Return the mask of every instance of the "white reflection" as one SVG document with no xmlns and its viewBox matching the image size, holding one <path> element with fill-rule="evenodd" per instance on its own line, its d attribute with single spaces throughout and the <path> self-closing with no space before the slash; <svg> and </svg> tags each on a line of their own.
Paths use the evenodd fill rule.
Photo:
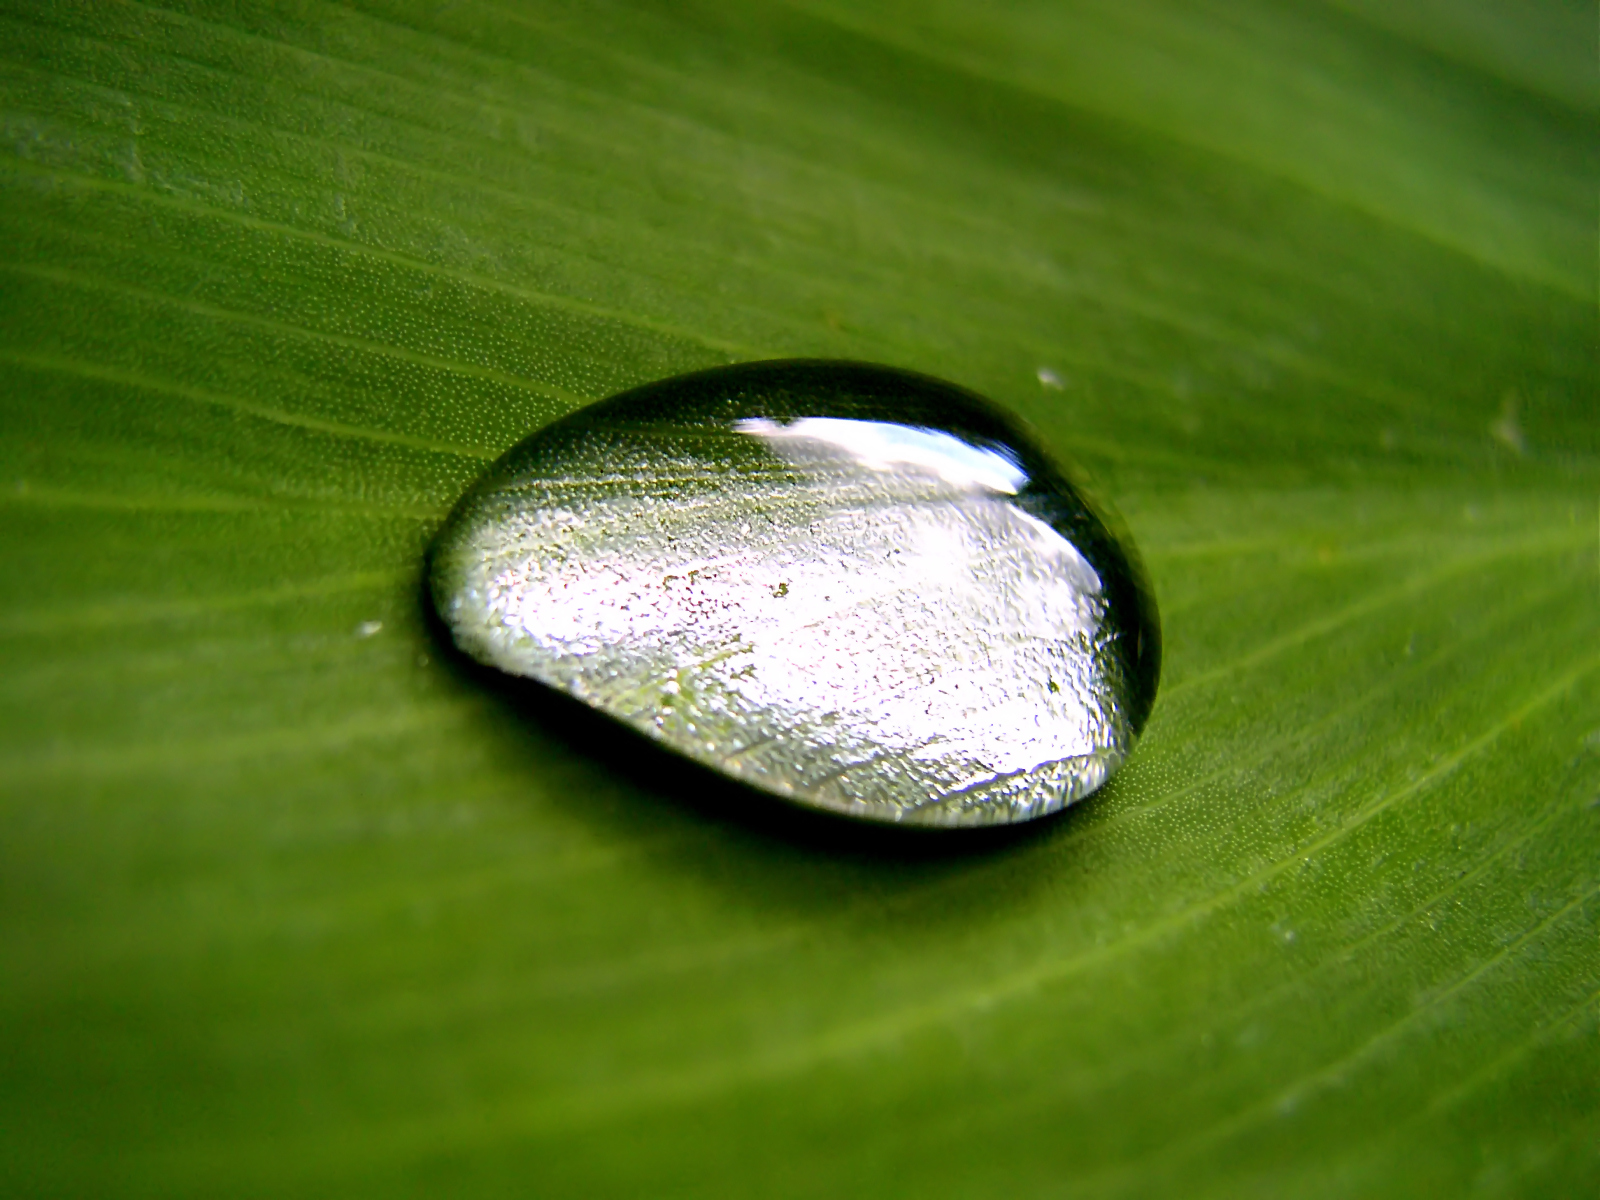
<svg viewBox="0 0 1600 1200">
<path fill-rule="evenodd" d="M 1102 656 L 1106 598 L 1098 573 L 1066 536 L 1013 499 L 1028 478 L 1014 457 L 937 431 L 886 422 L 811 418 L 786 424 L 754 418 L 736 426 L 803 471 L 732 473 L 724 487 L 663 503 L 658 494 L 590 482 L 606 464 L 579 463 L 572 485 L 547 483 L 539 505 L 477 526 L 459 554 L 463 574 L 451 604 L 457 639 L 480 659 L 551 684 L 735 776 L 824 807 L 893 819 L 926 809 L 930 823 L 962 822 L 969 794 L 978 820 L 1009 820 L 1013 803 L 1045 812 L 1095 787 L 1124 752 L 1129 739 Z M 662 479 L 692 478 L 705 460 L 659 454 L 651 463 Z"/>
<path fill-rule="evenodd" d="M 736 421 L 735 430 L 760 438 L 788 461 L 803 462 L 822 456 L 843 456 L 870 470 L 882 472 L 910 468 L 927 472 L 958 488 L 1014 495 L 1029 479 L 1014 458 L 999 449 L 977 447 L 947 432 L 889 422 L 813 417 L 782 424 L 762 417 Z"/>
</svg>

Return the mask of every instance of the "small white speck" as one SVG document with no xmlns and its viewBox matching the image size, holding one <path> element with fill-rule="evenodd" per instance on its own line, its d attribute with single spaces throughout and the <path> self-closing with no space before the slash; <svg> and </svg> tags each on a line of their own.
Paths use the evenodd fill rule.
<svg viewBox="0 0 1600 1200">
<path fill-rule="evenodd" d="M 1518 456 L 1526 456 L 1527 450 L 1524 435 L 1517 418 L 1517 402 L 1514 394 L 1506 393 L 1498 418 L 1490 423 L 1489 431 L 1494 438 Z"/>
<path fill-rule="evenodd" d="M 1039 366 L 1036 372 L 1037 378 L 1042 387 L 1057 390 L 1063 390 L 1065 385 L 1060 376 L 1052 368 L 1045 366 Z"/>
<path fill-rule="evenodd" d="M 362 639 L 368 638 L 373 636 L 382 630 L 384 624 L 378 620 L 370 620 L 361 623 L 356 627 L 355 636 Z"/>
</svg>

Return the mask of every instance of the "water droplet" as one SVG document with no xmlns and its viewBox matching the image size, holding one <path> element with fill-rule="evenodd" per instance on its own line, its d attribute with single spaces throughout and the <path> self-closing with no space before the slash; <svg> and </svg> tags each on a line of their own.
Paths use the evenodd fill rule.
<svg viewBox="0 0 1600 1200">
<path fill-rule="evenodd" d="M 573 413 L 513 447 L 459 503 L 432 548 L 431 591 L 458 647 L 481 662 L 553 687 L 750 786 L 813 807 L 877 821 L 945 827 L 1021 821 L 1053 811 L 1097 789 L 1128 755 L 1153 703 L 1159 664 L 1158 621 L 1134 556 L 1015 422 L 972 393 L 921 375 L 859 364 L 802 361 L 738 365 L 651 384 Z"/>
</svg>

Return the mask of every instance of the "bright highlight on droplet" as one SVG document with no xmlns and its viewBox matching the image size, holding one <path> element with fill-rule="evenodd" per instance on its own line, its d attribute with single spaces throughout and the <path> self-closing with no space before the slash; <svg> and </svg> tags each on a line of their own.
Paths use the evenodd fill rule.
<svg viewBox="0 0 1600 1200">
<path fill-rule="evenodd" d="M 810 806 L 875 821 L 936 826 L 1002 824 L 1047 814 L 1097 789 L 1128 755 L 1153 703 L 1160 653 L 1155 611 L 1132 557 L 1025 433 L 985 401 L 951 385 L 905 372 L 844 362 L 755 363 L 666 380 L 582 409 L 515 446 L 458 505 L 433 548 L 432 597 L 458 646 L 479 661 L 557 689 L 752 787 Z"/>
<path fill-rule="evenodd" d="M 762 439 L 787 461 L 798 463 L 817 462 L 836 453 L 868 471 L 925 470 L 955 487 L 1015 494 L 1027 478 L 1014 457 L 1001 449 L 974 446 L 949 433 L 888 422 L 806 416 L 784 425 L 766 418 L 746 418 L 733 423 L 736 430 Z"/>
</svg>

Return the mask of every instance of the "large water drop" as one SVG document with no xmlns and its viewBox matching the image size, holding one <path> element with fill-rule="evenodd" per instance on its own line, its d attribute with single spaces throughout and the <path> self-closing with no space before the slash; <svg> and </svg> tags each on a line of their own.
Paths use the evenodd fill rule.
<svg viewBox="0 0 1600 1200">
<path fill-rule="evenodd" d="M 991 404 L 955 386 L 909 372 L 853 363 L 793 361 L 741 365 L 665 380 L 578 410 L 511 449 L 458 504 L 433 547 L 430 588 L 457 646 L 479 661 L 559 690 L 748 785 L 802 804 L 879 822 L 937 826 L 991 825 L 1025 820 L 1057 810 L 1099 788 L 1129 753 L 1153 703 L 1159 666 L 1158 619 L 1131 549 L 1119 542 L 1027 434 Z"/>
</svg>

